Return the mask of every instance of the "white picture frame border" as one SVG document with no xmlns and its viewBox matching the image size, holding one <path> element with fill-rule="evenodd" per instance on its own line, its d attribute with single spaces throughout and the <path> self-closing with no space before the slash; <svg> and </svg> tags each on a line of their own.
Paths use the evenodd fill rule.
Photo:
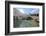
<svg viewBox="0 0 46 36">
<path fill-rule="evenodd" d="M 16 32 L 27 31 L 36 31 L 40 30 L 38 31 L 42 30 L 42 26 L 43 28 L 42 23 L 42 6 L 32 5 L 24 5 L 14 4 L 10 4 L 10 32 Z M 40 23 L 39 21 L 39 27 L 34 27 L 22 28 L 13 28 L 13 8 L 39 8 L 40 12 L 39 10 L 39 19 Z"/>
</svg>

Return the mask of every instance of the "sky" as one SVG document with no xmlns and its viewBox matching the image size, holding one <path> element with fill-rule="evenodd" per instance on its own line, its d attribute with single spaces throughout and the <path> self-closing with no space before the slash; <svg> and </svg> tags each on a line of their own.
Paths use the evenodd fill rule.
<svg viewBox="0 0 46 36">
<path fill-rule="evenodd" d="M 35 14 L 39 13 L 39 8 L 15 8 L 18 10 L 22 13 L 25 14 Z"/>
</svg>

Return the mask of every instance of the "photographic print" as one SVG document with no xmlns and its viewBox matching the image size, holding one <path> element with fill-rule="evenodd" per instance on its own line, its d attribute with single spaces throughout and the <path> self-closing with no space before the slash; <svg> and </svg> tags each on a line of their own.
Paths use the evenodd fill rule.
<svg viewBox="0 0 46 36">
<path fill-rule="evenodd" d="M 40 3 L 32 2 L 18 2 L 14 1 L 16 2 L 10 1 L 6 1 L 5 4 L 6 8 L 4 9 L 6 10 L 5 13 L 6 17 L 5 15 L 6 20 L 4 21 L 6 21 L 5 26 L 5 33 L 6 35 L 10 35 L 23 34 L 36 33 L 44 33 L 44 3 Z"/>
<path fill-rule="evenodd" d="M 39 8 L 13 8 L 13 18 L 14 24 L 14 28 L 18 28 L 29 27 L 39 27 Z"/>
</svg>

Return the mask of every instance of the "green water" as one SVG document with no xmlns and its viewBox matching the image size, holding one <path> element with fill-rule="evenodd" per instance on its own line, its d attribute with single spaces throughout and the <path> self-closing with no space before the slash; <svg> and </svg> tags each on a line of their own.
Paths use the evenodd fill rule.
<svg viewBox="0 0 46 36">
<path fill-rule="evenodd" d="M 16 20 L 16 24 L 15 22 L 14 27 L 32 27 L 32 21 L 30 20 Z"/>
</svg>

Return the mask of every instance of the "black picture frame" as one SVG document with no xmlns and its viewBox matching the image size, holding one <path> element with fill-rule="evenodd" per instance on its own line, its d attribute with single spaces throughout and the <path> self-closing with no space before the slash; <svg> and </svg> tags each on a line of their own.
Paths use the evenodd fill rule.
<svg viewBox="0 0 46 36">
<path fill-rule="evenodd" d="M 45 27 L 45 20 L 44 22 L 45 18 L 45 5 L 44 7 L 45 4 L 44 3 L 40 3 L 39 1 L 39 3 L 35 2 L 24 2 L 12 1 L 5 1 L 5 35 L 11 35 L 24 34 L 29 34 L 40 33 L 44 33 L 45 29 L 44 25 Z M 34 5 L 42 5 L 43 7 L 42 6 L 43 10 L 42 8 L 42 15 L 43 13 L 42 17 L 43 15 L 42 20 L 43 18 L 42 23 L 43 26 L 42 29 L 43 27 L 42 31 L 30 31 L 18 32 L 10 32 L 10 9 L 9 5 L 11 4 L 21 4 Z"/>
</svg>

